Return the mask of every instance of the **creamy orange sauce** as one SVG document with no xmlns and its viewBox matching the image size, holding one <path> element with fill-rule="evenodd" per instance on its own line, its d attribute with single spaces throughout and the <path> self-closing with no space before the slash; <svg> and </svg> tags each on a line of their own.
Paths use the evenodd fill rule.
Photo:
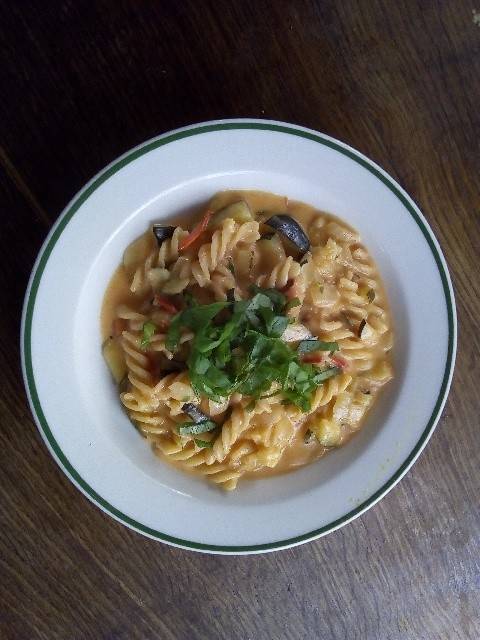
<svg viewBox="0 0 480 640">
<path fill-rule="evenodd" d="M 312 463 L 322 457 L 328 450 L 312 438 L 308 445 L 305 441 L 305 435 L 307 428 L 305 424 L 306 420 L 305 418 L 298 423 L 293 437 L 276 466 L 272 468 L 264 467 L 251 473 L 246 473 L 244 477 L 252 479 L 287 473 L 295 470 L 304 465 Z M 342 445 L 351 437 L 351 433 L 342 440 Z"/>
<path fill-rule="evenodd" d="M 121 264 L 115 271 L 110 281 L 103 300 L 101 314 L 101 330 L 102 340 L 105 340 L 112 335 L 112 325 L 116 315 L 116 309 L 121 304 L 126 304 L 131 305 L 134 309 L 138 304 L 138 297 L 130 291 L 130 282 L 124 267 Z"/>
</svg>

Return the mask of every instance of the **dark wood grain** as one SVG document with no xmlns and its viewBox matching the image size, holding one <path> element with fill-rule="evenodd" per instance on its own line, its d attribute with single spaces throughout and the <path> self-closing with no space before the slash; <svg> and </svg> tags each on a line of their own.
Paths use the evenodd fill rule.
<svg viewBox="0 0 480 640">
<path fill-rule="evenodd" d="M 0 632 L 1 640 L 128 639 L 211 639 L 244 640 L 376 639 L 475 640 L 480 637 L 480 450 L 479 425 L 480 209 L 480 27 L 474 23 L 471 3 L 457 0 L 325 1 L 102 1 L 24 2 L 0 4 L 1 99 L 0 104 L 0 187 L 2 195 L 0 288 L 3 298 L 0 326 Z M 128 148 L 174 127 L 213 118 L 238 116 L 267 117 L 299 123 L 340 138 L 370 156 L 400 181 L 422 208 L 441 242 L 454 279 L 459 317 L 459 354 L 454 382 L 444 415 L 425 453 L 404 480 L 382 502 L 347 527 L 314 543 L 282 552 L 246 557 L 205 556 L 170 548 L 139 536 L 107 517 L 81 496 L 56 466 L 40 440 L 26 404 L 19 364 L 19 321 L 23 294 L 34 258 L 50 226 L 72 195 L 98 170 Z"/>
</svg>

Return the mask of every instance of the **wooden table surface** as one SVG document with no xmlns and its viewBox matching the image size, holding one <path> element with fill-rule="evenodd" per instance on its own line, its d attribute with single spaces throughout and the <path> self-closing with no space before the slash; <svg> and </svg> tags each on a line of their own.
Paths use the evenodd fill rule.
<svg viewBox="0 0 480 640">
<path fill-rule="evenodd" d="M 166 639 L 288 640 L 313 639 L 480 639 L 480 436 L 479 432 L 480 202 L 480 4 L 459 0 L 237 1 L 25 1 L 0 3 L 0 48 L 1 52 L 0 151 L 2 208 L 0 286 L 3 297 L 0 328 L 0 639 Z M 350 525 L 318 541 L 283 552 L 243 557 L 208 556 L 172 548 L 145 538 L 117 523 L 87 501 L 59 470 L 40 439 L 26 403 L 19 363 L 19 322 L 24 291 L 35 256 L 49 228 L 73 194 L 102 167 L 133 146 L 174 127 L 215 118 L 240 116 L 273 118 L 312 127 L 347 142 L 383 166 L 417 201 L 438 237 L 451 270 L 459 315 L 459 348 L 456 371 L 446 409 L 426 451 L 401 483 L 380 503 Z"/>
</svg>

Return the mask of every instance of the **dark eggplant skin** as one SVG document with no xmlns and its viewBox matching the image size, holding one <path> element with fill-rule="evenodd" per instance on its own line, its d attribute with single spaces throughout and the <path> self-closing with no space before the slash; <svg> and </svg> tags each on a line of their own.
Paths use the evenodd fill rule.
<svg viewBox="0 0 480 640">
<path fill-rule="evenodd" d="M 196 424 L 203 422 L 207 420 L 211 420 L 211 418 L 205 414 L 200 410 L 198 406 L 192 403 L 185 403 L 182 407 L 182 411 L 188 415 Z"/>
<path fill-rule="evenodd" d="M 159 247 L 167 239 L 171 238 L 176 228 L 172 226 L 166 226 L 159 224 L 154 224 L 152 228 L 153 233 L 156 239 Z"/>
<path fill-rule="evenodd" d="M 271 227 L 283 235 L 295 245 L 301 253 L 306 253 L 310 247 L 310 242 L 306 234 L 298 222 L 291 217 L 285 214 L 277 214 L 265 221 L 265 224 Z"/>
<path fill-rule="evenodd" d="M 275 234 L 275 232 L 272 232 L 264 234 L 261 235 L 261 239 L 268 240 L 272 239 Z"/>
</svg>

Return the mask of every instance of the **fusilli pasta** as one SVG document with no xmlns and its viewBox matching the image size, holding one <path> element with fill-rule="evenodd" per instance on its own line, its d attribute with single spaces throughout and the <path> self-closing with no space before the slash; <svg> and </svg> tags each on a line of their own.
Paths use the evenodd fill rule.
<svg viewBox="0 0 480 640">
<path fill-rule="evenodd" d="M 246 222 L 240 225 L 230 218 L 227 218 L 223 223 L 221 228 L 214 232 L 210 242 L 201 246 L 198 252 L 198 260 L 193 263 L 192 268 L 193 277 L 202 288 L 210 281 L 212 273 L 233 248 L 240 242 L 247 243 L 255 242 L 259 238 L 258 223 L 254 221 L 250 222 Z"/>
<path fill-rule="evenodd" d="M 226 490 L 234 490 L 240 478 L 272 473 L 318 458 L 331 448 L 342 445 L 360 426 L 380 390 L 394 375 L 389 355 L 393 344 L 393 330 L 386 297 L 378 271 L 358 233 L 333 216 L 270 194 L 251 192 L 227 192 L 216 195 L 201 223 L 189 225 L 190 231 L 178 226 L 165 228 L 135 241 L 125 250 L 122 274 L 125 282 L 117 296 L 109 295 L 108 345 L 103 352 L 120 384 L 120 399 L 129 417 L 159 457 L 181 469 L 203 477 Z M 289 218 L 266 213 L 285 210 L 292 215 L 293 232 L 284 237 L 274 220 Z M 291 240 L 299 230 L 295 217 L 304 225 L 311 246 L 297 245 Z M 258 377 L 258 389 L 236 382 L 244 376 Z M 200 311 L 214 308 L 207 324 L 186 318 L 202 317 Z M 257 291 L 260 310 L 246 312 Z M 253 352 L 263 344 L 262 356 L 252 365 Z M 273 373 L 265 384 L 263 366 Z M 309 388 L 300 402 L 295 394 Z M 217 346 L 228 337 L 224 350 Z M 111 299 L 119 300 L 113 309 Z"/>
</svg>

